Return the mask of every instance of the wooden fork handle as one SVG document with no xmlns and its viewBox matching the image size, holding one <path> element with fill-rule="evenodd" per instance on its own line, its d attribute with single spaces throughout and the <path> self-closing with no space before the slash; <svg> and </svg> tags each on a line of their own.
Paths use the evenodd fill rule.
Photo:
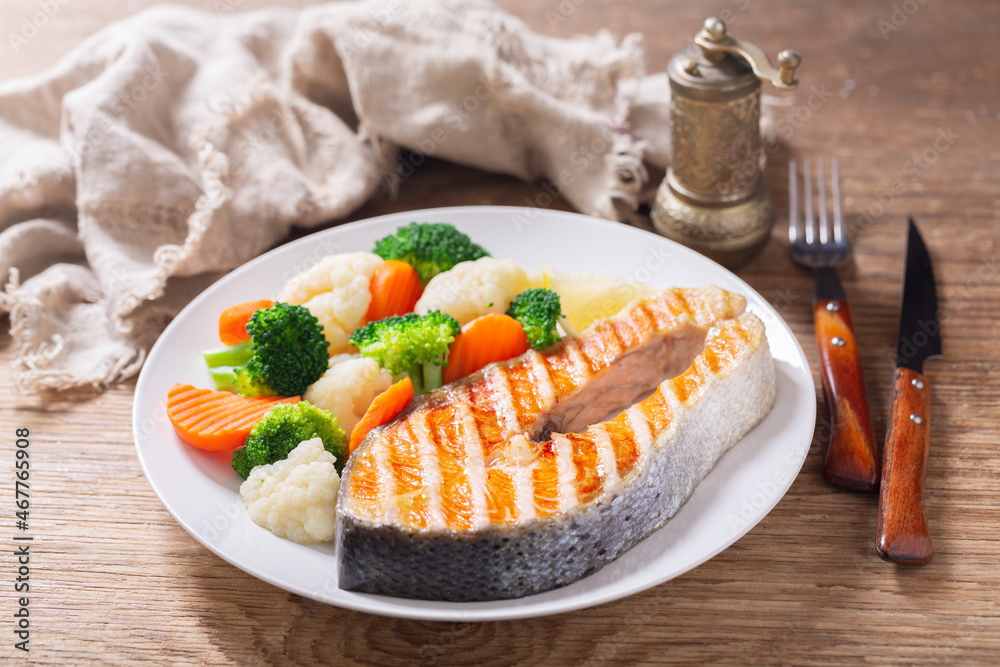
<svg viewBox="0 0 1000 667">
<path fill-rule="evenodd" d="M 831 422 L 831 435 L 823 466 L 823 476 L 831 483 L 859 491 L 875 491 L 879 485 L 879 458 L 868 406 L 868 402 L 860 357 L 849 307 L 845 298 L 835 299 L 816 299 L 814 303 L 814 315 L 824 389 L 830 406 Z"/>
<path fill-rule="evenodd" d="M 908 368 L 899 367 L 896 371 L 890 416 L 890 423 L 884 449 L 883 471 L 878 511 L 876 548 L 879 556 L 885 560 L 908 565 L 924 565 L 930 561 L 932 553 L 930 537 L 925 513 L 923 492 L 929 448 L 930 426 L 930 384 L 926 377 Z"/>
</svg>

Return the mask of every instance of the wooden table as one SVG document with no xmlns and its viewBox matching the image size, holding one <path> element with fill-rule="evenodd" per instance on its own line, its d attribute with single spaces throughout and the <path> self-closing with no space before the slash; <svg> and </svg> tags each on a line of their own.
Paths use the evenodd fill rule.
<svg viewBox="0 0 1000 667">
<path fill-rule="evenodd" d="M 944 358 L 925 367 L 933 383 L 933 431 L 925 501 L 936 550 L 932 564 L 909 570 L 882 562 L 873 553 L 876 497 L 849 493 L 825 484 L 819 472 L 829 420 L 821 394 L 816 438 L 801 473 L 777 507 L 738 543 L 684 576 L 627 599 L 587 610 L 534 620 L 472 624 L 415 622 L 376 617 L 330 607 L 266 585 L 211 554 L 174 522 L 152 493 L 136 459 L 130 428 L 133 381 L 93 398 L 16 396 L 5 381 L 0 388 L 0 419 L 5 465 L 11 465 L 14 428 L 30 427 L 32 435 L 32 501 L 31 660 L 41 663 L 136 662 L 191 664 L 486 662 L 513 663 L 649 662 L 808 663 L 861 662 L 994 663 L 1000 646 L 1000 547 L 998 540 L 1000 354 L 995 316 L 1000 309 L 1000 5 L 989 0 L 807 3 L 782 0 L 696 2 L 622 0 L 500 1 L 542 33 L 566 37 L 605 28 L 617 35 L 644 31 L 650 71 L 662 70 L 670 54 L 688 43 L 710 11 L 727 12 L 731 31 L 768 49 L 797 48 L 803 53 L 802 86 L 779 116 L 785 142 L 766 172 L 781 218 L 764 253 L 738 273 L 779 309 L 798 336 L 815 370 L 817 361 L 811 314 L 812 274 L 791 264 L 782 226 L 787 205 L 786 160 L 791 157 L 839 156 L 848 211 L 852 213 L 857 261 L 841 275 L 853 305 L 879 442 L 884 438 L 896 335 L 907 214 L 917 218 L 935 260 L 943 313 Z M 524 205 L 541 187 L 437 162 L 408 179 L 398 200 L 370 202 L 354 218 L 424 207 L 469 204 Z M 73 0 L 52 15 L 16 58 L 6 51 L 0 61 L 2 78 L 39 71 L 99 27 L 152 3 Z M 25 657 L 12 647 L 13 562 L 7 537 L 0 562 L 2 659 Z M 19 29 L 40 7 L 34 0 L 5 0 L 0 15 L 0 35 Z M 0 363 L 13 357 L 6 325 L 0 337 Z M 882 199 L 885 213 L 867 223 L 857 217 Z M 7 510 L 13 495 L 11 475 L 3 473 L 2 494 Z M 244 0 L 239 7 L 263 6 L 267 1 Z M 902 194 L 886 194 L 898 179 Z"/>
</svg>

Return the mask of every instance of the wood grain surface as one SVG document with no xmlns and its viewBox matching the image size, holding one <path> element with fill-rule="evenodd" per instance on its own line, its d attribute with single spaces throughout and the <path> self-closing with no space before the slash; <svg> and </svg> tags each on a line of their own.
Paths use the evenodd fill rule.
<svg viewBox="0 0 1000 667">
<path fill-rule="evenodd" d="M 839 157 L 857 260 L 840 275 L 851 303 L 879 445 L 884 439 L 893 371 L 907 216 L 917 219 L 936 265 L 943 322 L 944 356 L 923 369 L 933 385 L 933 420 L 925 495 L 935 560 L 924 568 L 903 568 L 878 559 L 874 550 L 877 496 L 848 492 L 824 482 L 819 471 L 830 428 L 822 392 L 817 393 L 819 419 L 812 448 L 799 477 L 773 511 L 743 539 L 710 561 L 677 579 L 618 602 L 544 619 L 473 624 L 416 622 L 376 617 L 323 605 L 262 583 L 212 554 L 187 534 L 158 502 L 140 470 L 129 429 L 134 381 L 97 396 L 20 396 L 0 381 L 1 494 L 5 526 L 0 564 L 0 662 L 26 659 L 39 664 L 131 663 L 241 665 L 284 664 L 542 663 L 551 664 L 684 662 L 829 664 L 841 662 L 994 664 L 1000 647 L 1000 440 L 998 430 L 1000 350 L 996 320 L 1000 301 L 1000 4 L 989 0 L 848 0 L 824 3 L 787 0 L 720 0 L 708 4 L 676 0 L 498 0 L 541 33 L 564 37 L 606 29 L 618 36 L 643 31 L 649 71 L 662 71 L 670 54 L 687 44 L 710 13 L 722 13 L 736 36 L 761 44 L 771 55 L 786 47 L 802 51 L 801 86 L 777 115 L 781 140 L 765 173 L 780 215 L 771 243 L 738 273 L 774 305 L 797 333 L 819 382 L 811 303 L 813 273 L 792 264 L 784 231 L 789 157 Z M 3 0 L 0 4 L 0 78 L 39 72 L 100 27 L 152 3 L 144 1 L 59 0 L 58 9 L 14 56 L 6 37 L 41 9 L 39 0 Z M 371 201 L 351 219 L 428 206 L 531 203 L 541 186 L 432 161 L 407 180 L 398 199 Z M 28 657 L 13 649 L 14 560 L 8 547 L 13 532 L 13 432 L 18 426 L 32 429 L 32 498 L 31 651 Z M 5 368 L 13 354 L 5 322 L 0 333 L 0 362 Z M 240 9 L 264 6 L 267 0 L 231 0 Z M 213 11 L 212 0 L 186 2 Z"/>
</svg>

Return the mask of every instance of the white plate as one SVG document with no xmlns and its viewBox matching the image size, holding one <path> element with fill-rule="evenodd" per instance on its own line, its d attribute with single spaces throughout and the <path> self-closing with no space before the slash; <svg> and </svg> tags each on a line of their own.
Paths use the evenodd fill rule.
<svg viewBox="0 0 1000 667">
<path fill-rule="evenodd" d="M 246 572 L 291 592 L 342 607 L 390 616 L 443 621 L 501 620 L 555 614 L 607 602 L 647 589 L 688 571 L 725 549 L 757 524 L 780 499 L 798 473 L 811 442 L 815 418 L 814 387 L 807 361 L 790 328 L 767 302 L 739 278 L 703 256 L 663 238 L 624 225 L 564 212 L 500 207 L 461 207 L 399 213 L 330 229 L 280 247 L 233 271 L 201 294 L 176 317 L 151 350 L 137 384 L 133 413 L 134 436 L 141 465 L 154 491 L 175 519 L 208 549 Z M 514 600 L 466 603 L 419 601 L 348 592 L 338 588 L 333 545 L 303 546 L 275 536 L 250 521 L 238 494 L 239 480 L 224 458 L 183 445 L 165 415 L 165 396 L 176 381 L 206 388 L 213 386 L 198 351 L 218 345 L 217 316 L 225 307 L 242 301 L 273 297 L 288 278 L 331 253 L 372 249 L 375 240 L 412 221 L 447 221 L 459 227 L 498 258 L 512 258 L 528 268 L 591 272 L 667 286 L 715 285 L 747 296 L 749 308 L 764 320 L 778 375 L 777 403 L 768 416 L 723 457 L 670 522 L 601 571 L 557 590 Z"/>
</svg>

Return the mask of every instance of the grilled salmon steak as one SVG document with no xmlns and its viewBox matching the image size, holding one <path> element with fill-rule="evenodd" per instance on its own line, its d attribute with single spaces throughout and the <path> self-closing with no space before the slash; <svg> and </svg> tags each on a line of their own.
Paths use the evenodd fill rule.
<svg viewBox="0 0 1000 667">
<path fill-rule="evenodd" d="M 457 601 L 505 599 L 533 594 L 571 583 L 612 561 L 671 518 L 721 456 L 768 413 L 775 399 L 775 372 L 761 321 L 745 309 L 745 298 L 717 288 L 669 289 L 654 298 L 632 303 L 614 317 L 596 322 L 578 339 L 568 339 L 541 354 L 532 350 L 417 398 L 398 418 L 371 433 L 345 466 L 338 504 L 337 554 L 341 589 L 412 598 Z"/>
</svg>

